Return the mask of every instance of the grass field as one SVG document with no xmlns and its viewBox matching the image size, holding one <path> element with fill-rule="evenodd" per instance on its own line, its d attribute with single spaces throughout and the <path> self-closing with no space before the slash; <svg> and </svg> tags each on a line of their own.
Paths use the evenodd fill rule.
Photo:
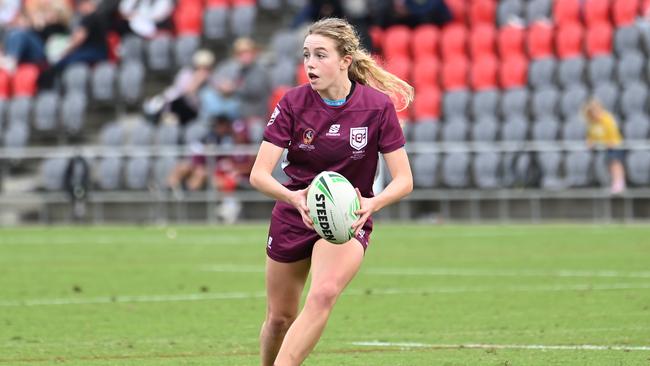
<svg viewBox="0 0 650 366">
<path fill-rule="evenodd" d="M 352 282 L 337 305 L 322 340 L 304 365 L 650 365 L 650 226 L 430 226 L 378 224 L 361 272 Z M 0 365 L 257 365 L 257 339 L 265 308 L 263 263 L 265 259 L 266 225 L 228 227 L 163 227 L 24 228 L 0 230 Z"/>
</svg>

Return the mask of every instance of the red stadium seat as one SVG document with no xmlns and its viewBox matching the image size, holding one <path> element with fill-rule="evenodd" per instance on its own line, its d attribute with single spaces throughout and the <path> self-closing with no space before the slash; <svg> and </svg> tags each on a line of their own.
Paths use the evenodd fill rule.
<svg viewBox="0 0 650 366">
<path fill-rule="evenodd" d="M 397 116 L 400 122 L 403 123 L 409 122 L 411 119 L 411 112 L 412 112 L 411 108 L 407 108 L 402 110 L 397 110 Z"/>
<path fill-rule="evenodd" d="M 466 89 L 468 82 L 469 61 L 464 55 L 459 55 L 444 61 L 442 68 L 442 85 L 444 90 L 451 90 Z"/>
<path fill-rule="evenodd" d="M 0 100 L 5 100 L 10 98 L 11 96 L 11 76 L 6 72 L 2 70 L 0 70 Z"/>
<path fill-rule="evenodd" d="M 610 0 L 584 0 L 583 5 L 583 15 L 585 24 L 588 26 L 601 22 L 609 22 L 610 6 Z"/>
<path fill-rule="evenodd" d="M 526 57 L 522 55 L 512 55 L 502 60 L 499 66 L 499 82 L 502 88 L 507 89 L 527 86 L 528 61 Z"/>
<path fill-rule="evenodd" d="M 229 7 L 230 5 L 230 0 L 206 0 L 206 7 L 209 8 L 218 8 Z"/>
<path fill-rule="evenodd" d="M 393 57 L 387 61 L 385 66 L 387 71 L 388 71 L 395 75 L 401 79 L 408 82 L 410 79 L 412 64 L 408 57 Z"/>
<path fill-rule="evenodd" d="M 467 33 L 467 29 L 464 25 L 456 24 L 451 24 L 444 27 L 441 34 L 441 52 L 442 58 L 446 60 L 451 58 L 455 58 L 461 56 L 466 57 L 466 47 L 468 35 Z"/>
<path fill-rule="evenodd" d="M 537 59 L 553 56 L 553 29 L 550 23 L 543 21 L 537 21 L 531 25 L 526 36 L 527 51 L 531 59 Z"/>
<path fill-rule="evenodd" d="M 619 27 L 628 25 L 634 22 L 636 18 L 639 7 L 639 0 L 614 0 L 612 4 L 611 3 L 612 9 L 612 18 L 615 26 Z"/>
<path fill-rule="evenodd" d="M 613 30 L 609 23 L 602 22 L 593 25 L 589 28 L 587 30 L 585 41 L 585 49 L 586 53 L 590 58 L 598 55 L 609 54 L 612 52 L 612 44 Z"/>
<path fill-rule="evenodd" d="M 565 23 L 560 25 L 555 34 L 555 44 L 557 56 L 562 59 L 579 56 L 583 53 L 583 43 L 584 31 L 580 23 Z"/>
<path fill-rule="evenodd" d="M 233 7 L 248 6 L 256 6 L 256 0 L 231 0 L 232 4 Z"/>
<path fill-rule="evenodd" d="M 472 89 L 478 91 L 497 88 L 497 81 L 498 61 L 495 55 L 484 54 L 478 59 L 473 61 L 471 65 L 470 77 Z"/>
<path fill-rule="evenodd" d="M 497 43 L 498 53 L 502 59 L 511 55 L 525 55 L 524 47 L 525 29 L 521 26 L 508 25 L 501 28 L 497 36 Z"/>
<path fill-rule="evenodd" d="M 296 68 L 295 80 L 296 80 L 297 85 L 302 85 L 308 83 L 309 83 L 309 79 L 305 71 L 303 63 L 299 63 Z"/>
<path fill-rule="evenodd" d="M 268 100 L 268 110 L 269 115 L 271 115 L 277 105 L 282 98 L 291 88 L 291 86 L 277 86 L 272 92 Z"/>
<path fill-rule="evenodd" d="M 414 29 L 411 39 L 411 51 L 414 59 L 417 60 L 423 57 L 436 56 L 437 52 L 440 35 L 439 29 L 435 26 L 430 24 L 425 24 Z"/>
<path fill-rule="evenodd" d="M 203 0 L 178 0 L 176 3 L 176 9 L 180 8 L 189 7 L 196 7 L 203 8 L 204 3 Z"/>
<path fill-rule="evenodd" d="M 200 6 L 192 5 L 188 5 L 183 7 L 177 7 L 174 13 L 174 21 L 177 35 L 181 36 L 186 35 L 191 35 L 196 36 L 201 35 L 202 29 L 203 10 Z"/>
<path fill-rule="evenodd" d="M 119 59 L 119 48 L 121 41 L 120 35 L 117 32 L 111 31 L 107 33 L 108 56 L 110 61 L 117 62 Z"/>
<path fill-rule="evenodd" d="M 469 48 L 471 57 L 474 61 L 486 54 L 495 54 L 495 40 L 497 36 L 496 31 L 493 25 L 482 24 L 474 26 L 471 32 L 469 42 Z"/>
<path fill-rule="evenodd" d="M 650 0 L 642 0 L 643 2 L 641 3 L 640 10 L 639 8 L 640 13 L 639 15 L 643 16 L 647 15 L 650 10 Z"/>
<path fill-rule="evenodd" d="M 16 97 L 33 97 L 37 91 L 37 80 L 40 73 L 38 66 L 31 64 L 23 64 L 18 66 L 14 75 L 12 84 L 13 90 L 13 95 Z"/>
<path fill-rule="evenodd" d="M 415 121 L 423 119 L 434 118 L 437 119 L 440 115 L 441 93 L 439 89 L 435 87 L 426 87 L 416 90 L 416 94 L 413 107 L 413 113 Z"/>
<path fill-rule="evenodd" d="M 381 50 L 383 45 L 384 30 L 380 27 L 376 26 L 373 26 L 369 28 L 369 33 L 374 50 L 379 50 Z M 369 51 L 373 51 L 373 50 L 369 50 Z"/>
<path fill-rule="evenodd" d="M 467 4 L 466 6 L 467 0 L 445 0 L 446 4 L 450 10 L 453 16 L 453 23 L 459 23 L 464 25 L 466 22 L 466 16 L 467 8 L 466 10 Z"/>
<path fill-rule="evenodd" d="M 415 61 L 412 72 L 412 78 L 414 86 L 416 90 L 423 87 L 438 87 L 439 83 L 440 65 L 438 59 L 432 56 L 427 57 L 423 57 Z"/>
<path fill-rule="evenodd" d="M 553 7 L 553 18 L 556 24 L 561 25 L 568 22 L 580 22 L 580 15 L 581 9 L 580 0 L 555 0 Z"/>
<path fill-rule="evenodd" d="M 496 23 L 496 4 L 494 0 L 472 0 L 469 10 L 469 22 L 472 27 L 474 27 L 479 24 L 486 24 L 494 26 Z"/>
<path fill-rule="evenodd" d="M 383 52 L 384 56 L 388 59 L 395 57 L 409 57 L 409 48 L 411 36 L 411 31 L 408 27 L 399 25 L 400 26 L 392 26 L 385 30 L 384 35 Z"/>
</svg>

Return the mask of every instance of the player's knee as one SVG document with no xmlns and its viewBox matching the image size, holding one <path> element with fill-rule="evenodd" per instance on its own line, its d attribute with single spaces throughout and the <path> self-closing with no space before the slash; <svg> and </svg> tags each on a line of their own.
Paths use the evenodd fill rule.
<svg viewBox="0 0 650 366">
<path fill-rule="evenodd" d="M 282 333 L 287 331 L 293 322 L 296 318 L 296 314 L 279 314 L 269 313 L 266 322 L 266 326 L 273 332 Z"/>
<path fill-rule="evenodd" d="M 320 309 L 331 309 L 340 293 L 340 287 L 333 283 L 325 283 L 313 288 L 308 297 L 308 300 L 312 306 L 314 306 Z"/>
</svg>

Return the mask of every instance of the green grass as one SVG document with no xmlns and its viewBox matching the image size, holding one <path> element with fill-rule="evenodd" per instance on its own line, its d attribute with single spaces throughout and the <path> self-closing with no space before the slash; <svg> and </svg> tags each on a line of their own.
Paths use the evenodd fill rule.
<svg viewBox="0 0 650 366">
<path fill-rule="evenodd" d="M 304 365 L 650 365 L 650 350 L 473 349 L 443 345 L 483 344 L 496 345 L 545 345 L 650 346 L 650 226 L 436 226 L 378 224 L 362 269 L 339 301 L 319 345 Z M 265 308 L 263 264 L 265 259 L 266 225 L 231 227 L 171 227 L 24 228 L 0 230 L 0 365 L 257 365 L 257 339 Z M 421 347 L 367 346 L 353 343 L 377 341 L 392 343 L 421 343 Z"/>
</svg>

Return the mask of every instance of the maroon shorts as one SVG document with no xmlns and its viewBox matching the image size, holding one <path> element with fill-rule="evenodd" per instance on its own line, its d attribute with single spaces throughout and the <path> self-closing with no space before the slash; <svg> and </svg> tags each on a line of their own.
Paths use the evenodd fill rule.
<svg viewBox="0 0 650 366">
<path fill-rule="evenodd" d="M 272 259 L 278 262 L 289 263 L 299 261 L 311 257 L 313 247 L 320 237 L 317 232 L 312 229 L 307 228 L 302 221 L 293 223 L 288 223 L 278 218 L 276 214 L 272 214 L 267 245 L 267 255 Z M 372 230 L 372 222 L 366 222 L 363 228 L 355 238 L 360 242 L 365 251 L 368 247 Z"/>
</svg>

